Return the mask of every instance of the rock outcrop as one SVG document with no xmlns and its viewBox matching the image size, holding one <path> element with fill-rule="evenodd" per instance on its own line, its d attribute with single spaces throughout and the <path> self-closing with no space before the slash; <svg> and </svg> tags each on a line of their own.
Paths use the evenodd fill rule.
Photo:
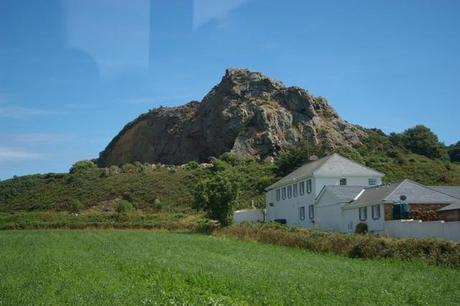
<svg viewBox="0 0 460 306">
<path fill-rule="evenodd" d="M 331 147 L 359 145 L 366 134 L 363 130 L 342 120 L 324 98 L 311 96 L 305 89 L 297 87 L 286 87 L 283 83 L 271 79 L 257 72 L 252 72 L 246 69 L 228 69 L 221 82 L 206 95 L 201 102 L 194 101 L 179 107 L 161 107 L 144 114 L 125 126 L 100 155 L 99 164 L 104 166 L 136 161 L 153 163 L 180 164 L 193 160 L 201 162 L 206 161 L 212 156 L 218 156 L 226 152 L 232 152 L 254 156 L 261 160 L 274 157 L 284 148 L 294 143 L 306 140 L 313 144 L 324 144 Z"/>
</svg>

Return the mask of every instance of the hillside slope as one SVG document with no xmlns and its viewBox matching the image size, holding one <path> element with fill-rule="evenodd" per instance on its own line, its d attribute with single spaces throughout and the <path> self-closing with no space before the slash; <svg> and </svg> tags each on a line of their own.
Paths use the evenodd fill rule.
<svg viewBox="0 0 460 306">
<path fill-rule="evenodd" d="M 360 144 L 366 133 L 362 130 L 342 120 L 324 98 L 311 96 L 305 89 L 297 87 L 288 87 L 257 72 L 252 72 L 246 69 L 228 69 L 221 82 L 208 93 L 200 103 L 195 101 L 182 106 L 169 108 L 161 107 L 142 115 L 125 126 L 100 155 L 99 165 L 104 166 L 136 161 L 153 163 L 180 164 L 193 160 L 202 162 L 213 156 L 219 156 L 226 152 L 231 152 L 255 157 L 260 160 L 277 156 L 280 150 L 305 139 L 314 146 L 327 142 L 332 149 L 341 146 L 352 146 Z"/>
<path fill-rule="evenodd" d="M 272 164 L 258 163 L 250 159 L 242 159 L 225 155 L 223 159 L 213 159 L 212 163 L 200 165 L 191 163 L 184 167 L 146 164 L 126 164 L 121 167 L 113 166 L 106 168 L 93 167 L 85 169 L 72 170 L 68 173 L 21 176 L 0 182 L 0 213 L 5 213 L 21 211 L 69 211 L 114 213 L 119 202 L 123 200 L 132 204 L 136 210 L 148 213 L 160 213 L 173 214 L 178 213 L 193 214 L 197 212 L 192 209 L 193 193 L 197 181 L 218 172 L 238 182 L 240 186 L 236 208 L 241 208 L 253 205 L 264 206 L 264 200 L 263 191 L 275 178 Z M 75 199 L 81 207 L 74 207 Z"/>
</svg>

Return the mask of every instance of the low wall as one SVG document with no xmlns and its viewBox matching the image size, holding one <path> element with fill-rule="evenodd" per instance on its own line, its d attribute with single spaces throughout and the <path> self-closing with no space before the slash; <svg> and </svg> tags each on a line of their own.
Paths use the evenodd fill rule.
<svg viewBox="0 0 460 306">
<path fill-rule="evenodd" d="M 264 220 L 265 210 L 261 209 L 247 209 L 243 210 L 238 210 L 234 212 L 234 221 L 235 223 L 248 222 L 254 223 L 259 222 L 263 222 Z"/>
<path fill-rule="evenodd" d="M 460 221 L 451 222 L 437 221 L 425 221 L 425 222 L 417 220 L 394 220 L 390 221 L 386 221 L 384 227 L 385 235 L 396 237 L 429 238 L 442 238 L 460 243 Z"/>
</svg>

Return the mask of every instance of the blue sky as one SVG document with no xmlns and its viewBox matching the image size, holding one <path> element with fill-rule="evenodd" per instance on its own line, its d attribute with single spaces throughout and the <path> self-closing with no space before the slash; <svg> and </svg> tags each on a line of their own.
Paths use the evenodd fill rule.
<svg viewBox="0 0 460 306">
<path fill-rule="evenodd" d="M 243 67 L 262 72 L 289 85 L 297 85 L 309 90 L 312 94 L 326 97 L 330 103 L 347 121 L 369 127 L 378 127 L 387 132 L 400 131 L 417 124 L 427 124 L 447 145 L 460 140 L 458 125 L 460 114 L 460 0 L 359 0 L 293 1 L 285 0 L 134 0 L 0 0 L 0 179 L 26 174 L 67 171 L 74 161 L 96 157 L 125 124 L 147 110 L 163 105 L 179 105 L 192 100 L 200 100 L 221 78 L 227 67 Z"/>
</svg>

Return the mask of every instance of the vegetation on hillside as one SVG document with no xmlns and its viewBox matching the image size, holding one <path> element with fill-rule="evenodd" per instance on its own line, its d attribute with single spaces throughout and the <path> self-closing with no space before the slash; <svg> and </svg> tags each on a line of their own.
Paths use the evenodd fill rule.
<svg viewBox="0 0 460 306">
<path fill-rule="evenodd" d="M 216 177 L 220 177 L 235 186 L 235 197 L 232 201 L 232 208 L 237 209 L 252 206 L 264 206 L 263 189 L 275 180 L 273 165 L 260 163 L 250 158 L 245 158 L 229 153 L 223 155 L 220 159 L 212 158 L 209 164 L 199 165 L 195 162 L 191 162 L 183 166 L 171 166 L 134 163 L 126 164 L 120 167 L 114 166 L 106 168 L 99 168 L 91 161 L 81 161 L 73 165 L 69 173 L 36 175 L 18 177 L 0 182 L 0 212 L 29 211 L 65 211 L 75 213 L 122 213 L 132 211 L 141 211 L 147 213 L 175 213 L 196 214 L 196 210 L 192 208 L 194 198 L 193 194 L 199 182 L 213 181 Z"/>
<path fill-rule="evenodd" d="M 115 211 L 118 203 L 122 200 L 129 201 L 135 209 L 151 212 L 156 212 L 164 210 L 179 212 L 185 212 L 190 209 L 190 205 L 183 205 L 191 202 L 192 198 L 189 190 L 194 182 L 192 172 L 179 168 L 157 167 L 137 163 L 135 164 L 127 164 L 121 167 L 99 168 L 93 166 L 80 168 L 73 166 L 70 173 L 35 175 L 18 177 L 0 182 L 0 211 L 4 212 L 22 210 L 31 211 L 40 210 L 75 211 L 75 200 L 79 201 L 78 210 L 92 209 L 103 212 Z"/>
<path fill-rule="evenodd" d="M 452 162 L 456 162 L 460 163 L 460 141 L 448 147 L 449 156 Z"/>
<path fill-rule="evenodd" d="M 208 164 L 199 164 L 193 161 L 181 166 L 174 166 L 143 164 L 137 162 L 103 168 L 98 168 L 93 161 L 79 161 L 72 166 L 69 173 L 34 175 L 13 178 L 0 182 L 0 212 L 6 213 L 17 212 L 54 211 L 72 213 L 82 215 L 103 215 L 102 220 L 119 220 L 119 214 L 171 214 L 198 215 L 204 210 L 208 217 L 220 220 L 224 225 L 234 209 L 265 206 L 264 190 L 269 185 L 309 160 L 312 155 L 320 157 L 332 152 L 326 142 L 321 146 L 316 146 L 306 143 L 301 143 L 281 153 L 274 164 L 258 162 L 254 158 L 240 156 L 232 153 L 226 153 L 218 158 L 211 158 Z M 460 185 L 460 165 L 457 161 L 460 149 L 460 143 L 450 147 L 444 146 L 430 130 L 424 127 L 418 126 L 399 134 L 385 135 L 382 131 L 375 129 L 366 130 L 368 137 L 363 140 L 363 144 L 357 147 L 344 147 L 336 149 L 338 153 L 385 173 L 385 181 L 389 182 L 408 178 L 429 185 Z M 28 228 L 24 223 L 18 224 L 18 219 L 11 216 L 9 221 L 4 217 L 2 222 L 9 228 Z M 41 223 L 33 216 L 34 223 Z M 228 189 L 221 186 L 233 186 Z M 223 192 L 214 192 L 220 188 Z M 112 221 L 104 221 L 105 225 Z M 201 189 L 201 194 L 196 192 Z"/>
<path fill-rule="evenodd" d="M 354 148 L 350 147 L 339 148 L 335 151 L 347 157 L 384 173 L 386 182 L 391 182 L 408 178 L 429 185 L 460 185 L 460 165 L 455 158 L 456 146 L 448 148 L 438 141 L 437 136 L 427 128 L 422 126 L 417 126 L 398 134 L 393 133 L 388 135 L 377 129 L 367 129 L 368 137 L 363 140 L 363 144 Z M 324 145 L 316 146 L 306 143 L 302 143 L 290 148 L 281 154 L 275 163 L 280 177 L 285 175 L 309 160 L 312 155 L 320 157 L 332 152 L 330 148 Z M 450 161 L 448 151 L 451 157 Z"/>
<path fill-rule="evenodd" d="M 0 276 L 0 304 L 5 305 L 246 305 L 302 305 L 306 303 L 316 305 L 425 305 L 456 305 L 460 298 L 458 270 L 416 262 L 406 262 L 385 259 L 361 260 L 326 254 L 320 254 L 293 248 L 205 236 L 206 235 L 137 231 L 2 231 L 0 235 Z"/>
</svg>

